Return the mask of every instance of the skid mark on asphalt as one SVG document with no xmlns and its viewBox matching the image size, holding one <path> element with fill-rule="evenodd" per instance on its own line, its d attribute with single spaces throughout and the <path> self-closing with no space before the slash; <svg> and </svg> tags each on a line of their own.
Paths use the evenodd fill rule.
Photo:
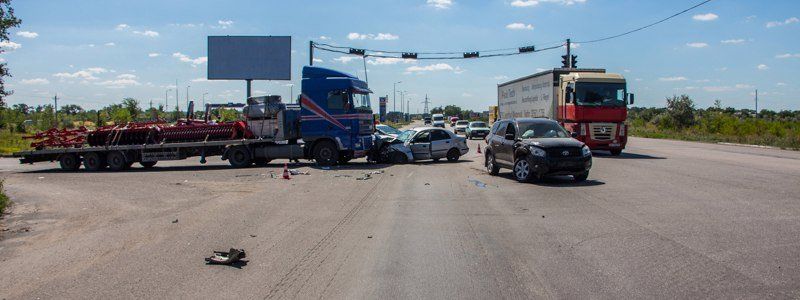
<svg viewBox="0 0 800 300">
<path fill-rule="evenodd" d="M 331 255 L 338 245 L 337 240 L 346 234 L 351 228 L 348 227 L 356 218 L 361 210 L 367 206 L 368 200 L 374 200 L 374 197 L 370 197 L 382 182 L 386 176 L 380 176 L 367 192 L 339 222 L 321 239 L 310 249 L 304 255 L 280 280 L 269 292 L 264 299 L 282 298 L 286 297 L 291 290 L 296 289 L 289 298 L 296 298 L 298 294 L 320 267 L 326 262 L 327 258 Z M 295 288 L 295 284 L 302 280 L 301 285 Z"/>
</svg>

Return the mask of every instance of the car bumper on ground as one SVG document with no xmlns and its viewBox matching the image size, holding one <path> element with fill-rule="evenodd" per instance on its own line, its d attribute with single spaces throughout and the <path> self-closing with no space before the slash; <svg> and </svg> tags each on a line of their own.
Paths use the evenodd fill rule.
<svg viewBox="0 0 800 300">
<path fill-rule="evenodd" d="M 540 176 L 567 175 L 577 175 L 582 174 L 590 170 L 592 166 L 592 156 L 587 156 L 585 157 L 555 158 L 543 157 L 532 157 L 530 162 L 534 172 Z"/>
</svg>

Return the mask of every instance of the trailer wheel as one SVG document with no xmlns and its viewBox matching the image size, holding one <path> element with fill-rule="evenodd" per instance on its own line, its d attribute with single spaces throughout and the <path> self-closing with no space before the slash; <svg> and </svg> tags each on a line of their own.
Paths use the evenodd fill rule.
<svg viewBox="0 0 800 300">
<path fill-rule="evenodd" d="M 69 154 L 65 154 L 60 157 L 59 159 L 60 167 L 64 170 L 68 171 L 72 171 L 77 170 L 80 166 L 80 161 L 78 155 L 70 153 Z"/>
<path fill-rule="evenodd" d="M 105 156 L 99 152 L 89 152 L 83 155 L 83 164 L 86 169 L 92 171 L 98 171 L 104 169 L 106 166 Z"/>
<path fill-rule="evenodd" d="M 230 165 L 236 168 L 241 168 L 251 166 L 252 162 L 248 148 L 244 146 L 236 146 L 228 150 L 228 158 Z"/>
<path fill-rule="evenodd" d="M 334 143 L 330 141 L 320 141 L 314 148 L 314 158 L 318 164 L 325 166 L 332 165 L 337 163 L 339 159 L 339 152 L 336 147 Z"/>
<path fill-rule="evenodd" d="M 106 160 L 110 169 L 114 171 L 118 171 L 126 169 L 128 165 L 126 158 L 123 152 L 119 151 L 114 151 L 107 154 Z"/>
<path fill-rule="evenodd" d="M 148 162 L 141 162 L 139 163 L 142 167 L 148 169 L 146 168 L 151 168 L 155 166 L 157 162 L 158 161 L 152 161 Z"/>
</svg>

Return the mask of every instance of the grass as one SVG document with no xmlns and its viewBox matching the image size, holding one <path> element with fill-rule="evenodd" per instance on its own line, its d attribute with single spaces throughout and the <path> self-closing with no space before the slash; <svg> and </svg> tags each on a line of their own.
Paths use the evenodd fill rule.
<svg viewBox="0 0 800 300">
<path fill-rule="evenodd" d="M 5 194 L 4 185 L 4 181 L 0 179 L 0 215 L 2 215 L 10 201 L 9 197 Z"/>
<path fill-rule="evenodd" d="M 640 126 L 629 126 L 629 136 L 662 139 L 668 139 L 700 142 L 717 143 L 721 142 L 754 145 L 768 146 L 791 150 L 800 150 L 800 138 L 790 134 L 790 135 L 779 136 L 770 134 L 754 134 L 738 135 L 715 133 L 709 133 L 689 128 L 681 130 L 671 130 L 661 129 L 651 124 L 636 124 Z"/>
<path fill-rule="evenodd" d="M 0 133 L 0 155 L 9 155 L 13 153 L 18 151 L 30 149 L 30 140 L 26 140 L 22 139 L 22 134 L 17 133 L 13 133 L 7 130 L 2 130 Z"/>
</svg>

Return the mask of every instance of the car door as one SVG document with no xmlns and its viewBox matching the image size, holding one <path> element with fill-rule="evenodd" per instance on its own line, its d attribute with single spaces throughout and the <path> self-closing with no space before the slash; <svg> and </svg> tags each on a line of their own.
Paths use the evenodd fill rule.
<svg viewBox="0 0 800 300">
<path fill-rule="evenodd" d="M 431 158 L 431 153 L 430 130 L 425 130 L 416 134 L 410 143 L 410 147 L 415 160 L 422 160 Z"/>
<path fill-rule="evenodd" d="M 495 124 L 496 127 L 494 131 L 488 141 L 490 143 L 496 162 L 503 164 L 508 164 L 506 157 L 503 152 L 503 147 L 504 137 L 506 129 L 508 122 L 501 121 Z"/>
<path fill-rule="evenodd" d="M 430 134 L 431 140 L 431 158 L 442 158 L 446 156 L 448 151 L 453 147 L 453 142 L 452 138 L 450 134 L 444 130 L 438 129 L 433 129 Z"/>
<path fill-rule="evenodd" d="M 503 162 L 509 165 L 513 165 L 514 161 L 514 146 L 516 142 L 516 123 L 512 121 L 507 123 L 504 133 L 500 138 L 502 139 L 499 152 L 501 152 L 503 156 Z"/>
</svg>

